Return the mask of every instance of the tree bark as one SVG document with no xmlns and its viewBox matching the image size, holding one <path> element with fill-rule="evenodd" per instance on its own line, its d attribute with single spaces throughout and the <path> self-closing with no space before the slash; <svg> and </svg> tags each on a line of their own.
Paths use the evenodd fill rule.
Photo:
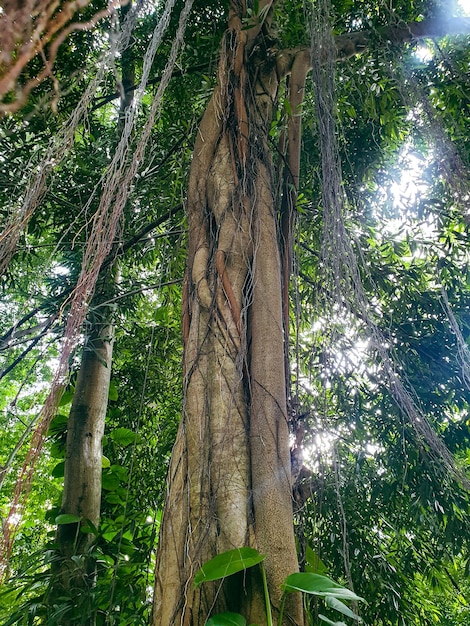
<svg viewBox="0 0 470 626">
<path fill-rule="evenodd" d="M 70 514 L 81 518 L 79 522 L 59 525 L 56 536 L 59 552 L 63 558 L 56 572 L 58 586 L 63 589 L 80 593 L 89 588 L 94 583 L 94 572 L 92 560 L 87 558 L 86 552 L 94 535 L 81 531 L 88 521 L 98 528 L 100 515 L 102 463 L 102 439 L 104 431 L 110 383 L 114 331 L 112 315 L 113 311 L 108 307 L 99 308 L 89 319 L 90 327 L 89 334 L 84 347 L 67 426 L 67 432 L 64 483 L 61 514 Z M 71 558 L 75 556 L 84 556 L 81 560 Z"/>
<path fill-rule="evenodd" d="M 274 613 L 280 605 L 281 584 L 287 575 L 298 569 L 292 519 L 292 503 L 282 299 L 282 273 L 276 212 L 273 202 L 273 176 L 268 137 L 279 81 L 276 54 L 269 46 L 269 2 L 263 23 L 243 30 L 238 6 L 232 5 L 228 29 L 222 45 L 218 84 L 201 123 L 194 150 L 188 191 L 189 247 L 183 309 L 183 332 L 185 343 L 185 400 L 182 419 L 170 465 L 168 488 L 157 555 L 153 625 L 158 626 L 182 625 L 202 626 L 211 614 L 227 610 L 243 613 L 250 623 L 266 624 L 265 606 L 259 570 L 232 577 L 221 585 L 206 583 L 194 589 L 193 576 L 204 562 L 223 551 L 243 546 L 255 547 L 264 554 L 269 590 Z M 289 605 L 285 624 L 303 623 L 300 596 Z"/>
</svg>

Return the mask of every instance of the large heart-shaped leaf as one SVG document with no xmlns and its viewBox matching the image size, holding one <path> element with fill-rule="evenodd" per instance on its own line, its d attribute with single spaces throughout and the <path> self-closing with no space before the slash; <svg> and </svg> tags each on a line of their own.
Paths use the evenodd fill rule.
<svg viewBox="0 0 470 626">
<path fill-rule="evenodd" d="M 195 577 L 195 585 L 197 586 L 203 582 L 222 579 L 233 574 L 251 567 L 261 562 L 265 559 L 265 555 L 261 555 L 257 550 L 246 547 L 231 550 L 218 555 L 204 564 L 197 573 Z"/>
</svg>

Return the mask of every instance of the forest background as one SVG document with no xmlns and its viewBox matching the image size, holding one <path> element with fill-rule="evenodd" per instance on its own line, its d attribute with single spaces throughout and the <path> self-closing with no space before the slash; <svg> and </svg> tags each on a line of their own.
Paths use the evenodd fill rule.
<svg viewBox="0 0 470 626">
<path fill-rule="evenodd" d="M 285 422 L 288 444 L 275 443 L 292 465 L 292 491 L 271 522 L 286 514 L 301 569 L 334 578 L 367 600 L 341 619 L 374 625 L 469 624 L 468 502 L 470 355 L 468 350 L 470 281 L 468 240 L 469 210 L 469 16 L 458 2 L 418 1 L 252 2 L 194 2 L 141 2 L 120 7 L 91 1 L 77 13 L 73 2 L 17 24 L 12 42 L 2 41 L 1 71 L 0 278 L 1 425 L 0 462 L 1 569 L 0 618 L 3 624 L 170 624 L 151 607 L 168 579 L 187 585 L 188 573 L 167 568 L 162 521 L 178 498 L 165 488 L 173 444 L 193 415 L 194 373 L 203 361 L 204 341 L 191 353 L 191 327 L 198 306 L 204 337 L 224 330 L 230 363 L 214 348 L 217 359 L 234 380 L 227 386 L 239 414 L 253 415 L 254 356 L 280 341 L 282 370 L 276 384 L 286 406 L 276 424 Z M 214 208 L 227 184 L 245 210 L 266 187 L 256 178 L 265 166 L 269 174 L 276 251 L 266 255 L 270 265 L 279 265 L 279 332 L 256 334 L 255 255 L 249 258 L 238 298 L 229 250 L 223 247 L 223 220 Z M 198 150 L 215 96 L 227 98 L 212 119 L 224 120 L 218 145 L 228 137 L 232 172 L 223 178 L 213 162 L 206 169 L 207 183 L 207 232 L 215 236 L 201 275 L 197 274 L 200 245 L 196 236 Z M 221 485 L 213 522 L 238 505 L 239 493 Z M 191 595 L 193 623 L 204 624 L 214 598 Z M 201 373 L 212 428 L 221 398 Z M 235 540 L 219 536 L 206 550 L 192 553 L 197 565 Z M 258 77 L 287 59 L 273 93 Z M 336 620 L 334 611 L 316 601 L 307 605 L 313 619 Z M 295 86 L 297 57 L 314 66 L 302 87 Z M 202 438 L 200 467 L 218 442 L 218 430 Z M 176 459 L 187 459 L 191 481 L 191 453 L 187 441 L 176 445 Z M 204 307 L 203 280 L 209 285 L 211 306 Z M 236 64 L 241 41 L 246 43 L 241 71 Z M 0 21 L 12 16 L 12 7 L 3 4 Z M 32 24 L 41 43 L 31 51 Z M 269 580 L 276 580 L 276 567 L 266 563 Z M 248 465 L 258 458 L 251 448 Z"/>
</svg>

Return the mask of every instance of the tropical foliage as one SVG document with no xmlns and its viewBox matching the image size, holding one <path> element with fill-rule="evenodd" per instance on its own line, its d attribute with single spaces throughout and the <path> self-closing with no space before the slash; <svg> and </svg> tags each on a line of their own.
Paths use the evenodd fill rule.
<svg viewBox="0 0 470 626">
<path fill-rule="evenodd" d="M 41 72 L 45 60 L 33 55 L 3 102 L 21 102 L 22 85 L 29 96 L 20 108 L 0 119 L 0 267 L 6 268 L 0 278 L 0 515 L 3 530 L 0 599 L 0 624 L 151 624 L 156 552 L 166 493 L 166 478 L 178 426 L 187 409 L 188 370 L 183 371 L 182 319 L 188 242 L 187 185 L 199 124 L 218 80 L 219 48 L 227 26 L 228 4 L 195 0 L 185 25 L 181 16 L 188 2 L 140 3 L 94 20 L 104 10 L 101 2 L 90 2 L 74 20 L 92 23 L 88 29 L 73 29 L 54 54 L 54 68 L 30 91 L 30 79 Z M 300 172 L 293 230 L 292 270 L 289 297 L 288 411 L 293 476 L 293 522 L 301 572 L 345 590 L 324 606 L 321 585 L 309 593 L 304 578 L 285 582 L 303 592 L 309 623 L 355 623 L 359 617 L 368 625 L 467 624 L 470 618 L 469 559 L 470 372 L 469 165 L 469 24 L 457 2 L 399 0 L 395 2 L 335 0 L 330 8 L 332 33 L 337 38 L 360 30 L 367 33 L 367 47 L 334 65 L 335 166 L 340 165 L 345 230 L 335 244 L 349 251 L 349 271 L 334 266 L 326 224 L 325 177 L 318 91 L 309 77 L 303 94 Z M 103 318 L 112 310 L 114 345 L 102 452 L 101 512 L 99 524 L 62 510 L 68 420 L 93 320 Z M 275 7 L 267 50 L 309 49 L 318 4 L 286 0 Z M 277 216 L 281 210 L 285 156 L 281 149 L 293 112 L 287 86 L 280 84 L 267 131 Z M 78 572 L 91 571 L 92 585 L 56 587 L 61 558 L 56 527 L 67 526 L 74 540 L 86 534 L 87 546 L 73 557 Z M 80 315 L 75 286 L 97 266 L 87 247 L 93 236 L 108 246 L 74 334 L 68 321 Z M 126 191 L 110 242 L 106 223 L 98 233 L 96 217 L 108 192 L 110 208 L 119 205 L 121 189 Z M 238 582 L 263 569 L 260 552 L 250 561 L 206 579 L 214 584 L 231 573 Z M 241 32 L 251 32 L 266 19 L 263 2 L 229 3 L 247 7 Z M 390 33 L 415 22 L 434 25 L 429 37 L 390 38 Z M 183 24 L 184 36 L 165 85 L 167 64 Z M 52 411 L 45 413 L 51 386 L 60 390 Z M 46 413 L 50 416 L 39 444 L 36 435 Z M 209 586 L 200 570 L 195 580 L 202 590 Z M 108 183 L 116 170 L 122 173 L 110 193 Z M 160 37 L 154 59 L 147 50 Z"/>
</svg>

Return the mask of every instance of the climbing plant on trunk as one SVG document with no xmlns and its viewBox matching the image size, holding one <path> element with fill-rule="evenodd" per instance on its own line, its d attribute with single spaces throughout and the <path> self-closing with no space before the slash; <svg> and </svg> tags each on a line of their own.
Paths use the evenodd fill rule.
<svg viewBox="0 0 470 626">
<path fill-rule="evenodd" d="M 168 492 L 157 557 L 154 624 L 204 624 L 209 613 L 227 610 L 243 612 L 251 622 L 266 623 L 261 578 L 256 568 L 233 577 L 222 585 L 207 583 L 195 589 L 193 579 L 201 564 L 218 553 L 245 545 L 264 553 L 267 579 L 274 614 L 279 608 L 282 580 L 298 568 L 292 521 L 292 485 L 289 429 L 295 430 L 295 408 L 289 389 L 288 343 L 289 309 L 289 279 L 292 261 L 292 235 L 299 178 L 300 128 L 305 77 L 311 63 L 309 46 L 282 50 L 273 23 L 273 7 L 277 5 L 281 32 L 290 6 L 273 1 L 247 2 L 233 0 L 230 4 L 229 25 L 220 47 L 218 81 L 198 132 L 189 184 L 189 246 L 183 308 L 183 323 L 185 350 L 184 411 L 170 469 Z M 122 80 L 123 93 L 130 98 L 136 86 L 136 102 L 122 119 L 127 131 L 117 151 L 109 150 L 112 163 L 103 176 L 104 197 L 87 231 L 87 248 L 66 332 L 64 365 L 79 334 L 87 311 L 91 342 L 86 347 L 70 423 L 67 485 L 63 511 L 76 525 L 61 525 L 59 536 L 65 554 L 85 554 L 89 537 L 79 531 L 78 519 L 97 519 L 97 482 L 91 490 L 95 494 L 93 508 L 81 507 L 82 489 L 91 476 L 83 469 L 84 482 L 73 481 L 82 462 L 75 448 L 86 451 L 87 432 L 100 441 L 108 371 L 101 365 L 110 361 L 110 316 L 96 317 L 102 303 L 93 298 L 96 280 L 113 247 L 131 186 L 149 175 L 154 156 L 145 151 L 183 36 L 192 1 L 185 3 L 167 68 L 152 81 L 160 85 L 140 136 L 137 108 L 147 115 L 144 90 L 164 28 L 175 2 L 166 0 L 161 26 L 156 28 L 146 59 L 141 84 Z M 428 34 L 436 36 L 462 28 L 453 21 L 424 20 L 407 24 L 390 16 L 386 7 L 373 32 L 349 33 L 336 37 L 335 60 L 351 58 L 382 38 L 395 44 Z M 29 194 L 2 239 L 5 268 L 19 239 L 45 192 L 46 173 L 57 168 L 66 150 L 60 135 L 41 167 L 30 199 Z M 330 172 L 335 185 L 325 186 L 335 210 L 328 214 L 348 248 L 338 252 L 338 239 L 330 238 L 330 250 L 344 271 L 346 257 L 354 262 L 340 278 L 336 306 L 348 281 L 359 287 L 362 278 L 342 218 L 340 169 Z M 84 372 L 90 368 L 101 376 L 101 396 L 96 403 L 97 430 L 81 429 L 80 406 L 93 407 L 92 386 Z M 329 120 L 320 150 L 337 156 L 334 122 L 335 101 L 333 97 L 318 107 Z M 363 317 L 379 347 L 379 359 L 388 364 L 388 379 L 397 386 L 394 367 L 374 318 Z M 304 623 L 300 601 L 293 598 L 285 611 L 286 623 Z M 77 110 L 84 114 L 99 82 L 99 71 Z M 346 8 L 338 10 L 348 29 L 362 23 Z M 277 142 L 272 121 L 275 116 L 286 124 Z M 326 48 L 319 44 L 315 57 L 318 66 L 324 68 Z M 413 426 L 419 425 L 425 441 L 427 423 L 416 412 Z M 64 584 L 67 590 L 80 585 L 65 571 Z M 193 14 L 196 31 L 201 25 L 201 1 Z M 139 198 L 134 207 L 136 216 L 150 204 Z M 98 448 L 93 455 L 93 476 L 99 477 Z M 420 9 L 402 4 L 408 17 L 415 18 Z M 191 57 L 191 38 L 187 37 L 184 56 Z M 320 205 L 327 225 L 325 193 Z M 367 302 L 360 289 L 355 304 Z M 385 126 L 377 113 L 373 126 Z M 166 190 L 151 195 L 166 200 Z M 221 7 L 209 7 L 219 19 Z M 53 412 L 47 412 L 40 436 Z M 332 161 L 325 158 L 323 177 Z M 357 125 L 351 122 L 349 130 L 356 135 Z M 70 146 L 75 132 L 66 134 Z M 296 34 L 304 28 L 298 19 Z M 381 100 L 385 112 L 392 106 Z M 379 153 L 384 147 L 374 138 Z M 325 273 L 317 281 L 326 284 Z M 136 145 L 127 140 L 135 135 Z"/>
<path fill-rule="evenodd" d="M 268 135 L 281 79 L 291 67 L 294 56 L 278 57 L 271 34 L 272 2 L 261 2 L 253 23 L 245 23 L 246 13 L 235 1 L 230 7 L 229 28 L 222 42 L 218 84 L 207 108 L 198 133 L 189 182 L 189 248 L 183 308 L 183 330 L 185 345 L 185 407 L 171 463 L 168 493 L 157 559 L 154 624 L 203 624 L 211 608 L 244 610 L 251 621 L 263 622 L 264 609 L 260 580 L 254 580 L 245 590 L 242 577 L 237 592 L 230 586 L 220 592 L 216 585 L 193 589 L 191 579 L 202 563 L 216 553 L 244 545 L 256 547 L 266 554 L 267 579 L 274 608 L 279 606 L 281 581 L 298 568 L 292 522 L 291 478 L 282 289 L 281 237 L 274 200 L 273 167 Z M 299 624 L 302 620 L 301 603 L 293 601 L 289 608 L 289 617 Z"/>
</svg>

